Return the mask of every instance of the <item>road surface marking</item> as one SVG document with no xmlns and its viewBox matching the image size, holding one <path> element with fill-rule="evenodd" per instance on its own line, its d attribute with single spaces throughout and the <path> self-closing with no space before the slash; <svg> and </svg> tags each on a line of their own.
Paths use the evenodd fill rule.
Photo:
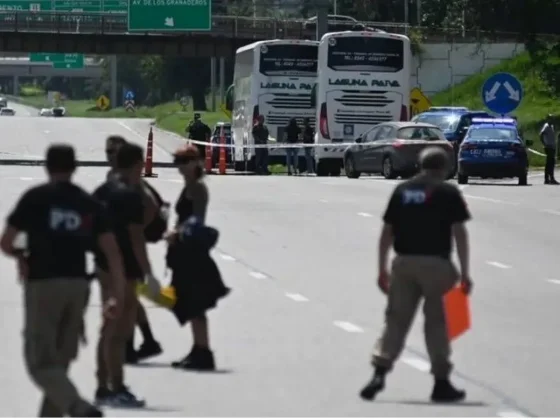
<svg viewBox="0 0 560 420">
<path fill-rule="evenodd" d="M 560 280 L 554 279 L 547 279 L 548 282 L 553 284 L 560 285 Z"/>
<path fill-rule="evenodd" d="M 549 209 L 543 209 L 542 212 L 554 215 L 560 216 L 560 211 Z"/>
<path fill-rule="evenodd" d="M 371 214 L 363 212 L 358 212 L 360 213 L 356 213 L 360 216 L 369 218 L 374 217 Z"/>
<path fill-rule="evenodd" d="M 20 177 L 19 180 L 24 181 L 31 181 L 35 179 L 39 179 L 38 178 L 26 177 Z"/>
<path fill-rule="evenodd" d="M 338 327 L 348 332 L 355 333 L 360 333 L 365 331 L 360 327 L 356 325 L 349 322 L 343 321 L 334 321 L 333 324 Z"/>
<path fill-rule="evenodd" d="M 497 204 L 502 204 L 515 206 L 519 205 L 519 203 L 506 201 L 502 200 L 494 199 L 486 197 L 464 194 L 464 198 L 465 197 L 477 200 L 485 201 Z"/>
<path fill-rule="evenodd" d="M 412 367 L 423 372 L 429 372 L 430 370 L 430 364 L 426 361 L 419 358 L 413 357 L 403 357 L 402 360 L 403 362 Z"/>
<path fill-rule="evenodd" d="M 515 418 L 521 418 L 528 417 L 519 412 L 514 410 L 505 410 L 497 413 L 498 417 Z"/>
<path fill-rule="evenodd" d="M 221 258 L 226 261 L 235 261 L 237 260 L 233 257 L 229 255 L 225 254 L 220 254 Z"/>
<path fill-rule="evenodd" d="M 149 130 L 147 131 L 145 136 L 142 135 L 121 121 L 116 121 L 118 125 L 119 125 L 132 133 L 142 140 L 147 144 L 147 139 Z M 171 153 L 160 146 L 156 143 L 155 139 L 154 138 L 153 145 L 155 149 L 157 149 L 167 155 L 171 155 Z"/>
<path fill-rule="evenodd" d="M 261 279 L 259 280 L 265 279 L 268 277 L 262 273 L 253 271 L 249 273 L 251 276 L 257 279 Z"/>
<path fill-rule="evenodd" d="M 486 263 L 489 265 L 493 266 L 498 268 L 507 269 L 511 268 L 511 266 L 494 261 L 487 261 Z"/>
<path fill-rule="evenodd" d="M 319 201 L 322 203 L 328 203 L 328 200 L 322 199 Z"/>
<path fill-rule="evenodd" d="M 49 134 L 51 132 L 48 130 L 44 130 L 45 135 L 46 134 Z"/>
<path fill-rule="evenodd" d="M 300 294 L 294 293 L 286 293 L 285 296 L 297 302 L 307 302 L 310 300 L 304 296 Z"/>
</svg>

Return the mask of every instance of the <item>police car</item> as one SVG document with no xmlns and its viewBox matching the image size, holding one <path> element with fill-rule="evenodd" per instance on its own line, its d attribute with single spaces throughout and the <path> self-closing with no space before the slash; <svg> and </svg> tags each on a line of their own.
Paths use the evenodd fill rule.
<svg viewBox="0 0 560 420">
<path fill-rule="evenodd" d="M 516 121 L 510 118 L 474 118 L 459 149 L 458 160 L 458 184 L 467 184 L 470 177 L 495 178 L 510 178 L 517 177 L 520 185 L 527 185 L 528 163 L 528 156 L 526 147 L 531 145 L 532 141 L 528 140 L 524 143 L 518 131 Z"/>
</svg>

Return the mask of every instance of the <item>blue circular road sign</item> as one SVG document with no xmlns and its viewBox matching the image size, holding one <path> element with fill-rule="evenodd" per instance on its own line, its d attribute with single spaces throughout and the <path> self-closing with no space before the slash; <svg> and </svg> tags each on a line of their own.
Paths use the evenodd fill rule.
<svg viewBox="0 0 560 420">
<path fill-rule="evenodd" d="M 486 80 L 482 88 L 482 99 L 485 106 L 492 112 L 503 115 L 510 113 L 518 107 L 523 97 L 523 90 L 520 81 L 514 76 L 508 73 L 496 73 Z"/>
<path fill-rule="evenodd" d="M 131 91 L 127 91 L 125 95 L 125 99 L 128 100 L 133 100 L 134 98 L 134 93 Z"/>
</svg>

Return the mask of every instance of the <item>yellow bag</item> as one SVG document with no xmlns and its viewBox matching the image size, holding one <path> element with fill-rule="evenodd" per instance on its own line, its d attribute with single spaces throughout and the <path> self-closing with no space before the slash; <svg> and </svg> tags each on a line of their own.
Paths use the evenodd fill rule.
<svg viewBox="0 0 560 420">
<path fill-rule="evenodd" d="M 158 305 L 169 309 L 173 308 L 177 300 L 174 287 L 170 286 L 162 287 L 158 296 L 154 298 L 148 292 L 148 286 L 143 283 L 138 283 L 136 289 L 138 296 L 142 296 L 152 302 Z"/>
</svg>

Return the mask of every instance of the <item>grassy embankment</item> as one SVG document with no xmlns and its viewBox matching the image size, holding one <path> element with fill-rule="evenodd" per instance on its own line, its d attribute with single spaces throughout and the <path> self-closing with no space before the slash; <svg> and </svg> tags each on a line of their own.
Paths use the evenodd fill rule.
<svg viewBox="0 0 560 420">
<path fill-rule="evenodd" d="M 457 106 L 465 106 L 471 109 L 484 109 L 481 92 L 482 86 L 486 79 L 495 73 L 500 72 L 510 73 L 518 78 L 522 84 L 524 92 L 521 104 L 513 114 L 518 118 L 525 137 L 533 141 L 531 148 L 542 153 L 542 146 L 539 139 L 538 133 L 545 118 L 549 113 L 556 114 L 560 124 L 559 99 L 553 96 L 545 82 L 541 79 L 536 68 L 532 64 L 528 54 L 522 54 L 517 57 L 503 62 L 482 73 L 471 76 L 464 81 L 445 91 L 438 93 L 431 99 L 434 106 L 452 105 Z M 530 157 L 531 166 L 544 166 L 544 158 L 531 152 Z"/>
</svg>

